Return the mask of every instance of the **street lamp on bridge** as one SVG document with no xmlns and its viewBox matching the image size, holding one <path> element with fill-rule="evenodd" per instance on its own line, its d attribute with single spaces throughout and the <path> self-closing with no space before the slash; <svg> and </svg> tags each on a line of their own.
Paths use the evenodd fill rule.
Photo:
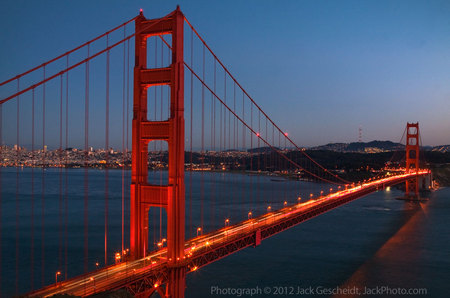
<svg viewBox="0 0 450 298">
<path fill-rule="evenodd" d="M 56 286 L 58 282 L 58 276 L 62 274 L 61 273 L 60 271 L 57 271 L 55 275 L 55 282 Z"/>
</svg>

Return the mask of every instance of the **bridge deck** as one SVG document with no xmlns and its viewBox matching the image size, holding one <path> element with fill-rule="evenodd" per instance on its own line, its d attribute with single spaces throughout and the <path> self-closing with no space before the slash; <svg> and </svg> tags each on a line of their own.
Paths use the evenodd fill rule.
<svg viewBox="0 0 450 298">
<path fill-rule="evenodd" d="M 185 243 L 185 259 L 181 261 L 181 265 L 186 267 L 188 272 L 194 271 L 201 267 L 247 247 L 259 245 L 261 241 L 302 222 L 331 210 L 342 205 L 389 186 L 401 183 L 416 176 L 428 175 L 430 171 L 422 171 L 417 174 L 413 173 L 393 176 L 368 182 L 357 186 L 315 199 L 289 206 L 237 224 L 223 228 L 217 231 L 194 238 Z M 59 293 L 68 293 L 80 296 L 86 296 L 98 292 L 126 287 L 132 293 L 137 293 L 145 291 L 151 292 L 157 290 L 157 287 L 167 281 L 167 252 L 165 248 L 154 252 L 139 260 L 124 262 L 94 271 L 47 287 L 29 294 L 31 296 L 47 297 Z"/>
</svg>

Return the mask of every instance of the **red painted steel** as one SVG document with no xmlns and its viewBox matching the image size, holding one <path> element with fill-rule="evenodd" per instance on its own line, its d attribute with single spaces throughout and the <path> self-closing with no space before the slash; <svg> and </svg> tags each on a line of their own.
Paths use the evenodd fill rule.
<svg viewBox="0 0 450 298">
<path fill-rule="evenodd" d="M 415 123 L 407 123 L 407 127 L 406 130 L 407 134 L 406 143 L 406 173 L 417 173 L 419 170 L 419 122 Z M 419 193 L 419 179 L 416 175 L 416 177 L 412 179 L 406 180 L 406 196 L 418 197 Z"/>
<path fill-rule="evenodd" d="M 110 289 L 127 288 L 129 292 L 138 297 L 144 297 L 155 292 L 167 297 L 184 297 L 186 274 L 247 247 L 260 245 L 262 241 L 293 226 L 390 185 L 406 182 L 406 196 L 418 196 L 419 186 L 419 177 L 430 175 L 429 171 L 419 170 L 419 123 L 407 123 L 406 160 L 406 170 L 404 174 L 373 180 L 354 187 L 326 195 L 303 203 L 299 203 L 279 209 L 252 219 L 250 212 L 247 220 L 232 226 L 226 218 L 225 228 L 185 241 L 184 135 L 185 131 L 184 108 L 184 66 L 202 85 L 202 122 L 201 151 L 204 152 L 204 87 L 222 104 L 220 112 L 220 149 L 227 143 L 227 121 L 228 125 L 228 143 L 231 147 L 231 116 L 249 130 L 251 134 L 257 137 L 259 147 L 261 141 L 287 161 L 299 168 L 303 168 L 280 151 L 281 135 L 290 142 L 303 153 L 288 137 L 287 133 L 281 131 L 244 90 L 210 49 L 192 26 L 188 23 L 203 43 L 203 74 L 201 78 L 183 59 L 183 34 L 185 18 L 178 6 L 175 11 L 160 19 L 146 19 L 141 12 L 135 19 L 135 33 L 127 37 L 116 43 L 89 57 L 89 43 L 87 43 L 88 58 L 69 67 L 68 59 L 66 69 L 49 78 L 45 76 L 45 64 L 43 64 L 44 78 L 40 82 L 13 94 L 17 96 L 32 89 L 34 98 L 34 87 L 43 85 L 43 116 L 45 120 L 45 82 L 61 75 L 60 138 L 60 150 L 62 145 L 62 75 L 82 63 L 86 63 L 85 146 L 86 153 L 88 144 L 89 88 L 89 61 L 102 53 L 107 52 L 107 67 L 105 148 L 108 149 L 109 137 L 109 50 L 135 36 L 135 57 L 132 130 L 132 179 L 130 189 L 130 261 L 109 266 L 43 289 L 31 294 L 56 293 L 72 287 L 81 295 L 94 294 L 86 290 L 85 281 L 96 280 L 98 289 Z M 153 141 L 166 141 L 168 145 L 168 185 L 152 185 L 148 183 L 148 144 Z M 149 253 L 148 237 L 149 215 L 150 208 L 165 208 L 167 215 L 167 248 Z M 149 87 L 165 85 L 170 87 L 170 118 L 159 121 L 149 121 L 147 117 L 148 100 L 147 91 Z M 170 67 L 147 69 L 147 39 L 152 36 L 159 36 L 172 52 Z M 226 73 L 224 79 L 224 100 L 216 95 L 216 70 L 214 67 L 214 91 L 205 84 L 205 47 L 207 48 Z M 250 125 L 236 113 L 236 85 L 251 100 Z M 233 109 L 226 103 L 227 75 L 234 81 Z M 274 128 L 278 129 L 278 149 L 267 141 L 267 120 L 273 124 L 272 141 L 274 140 Z M 258 110 L 258 131 L 252 128 L 254 105 Z M 261 112 L 266 118 L 265 137 L 261 136 Z M 161 37 L 166 34 L 172 35 L 171 46 Z M 87 260 L 87 229 L 85 235 L 85 260 Z M 309 174 L 322 180 L 336 184 L 314 173 Z M 312 159 L 310 160 L 329 175 L 327 170 Z M 105 266 L 107 246 L 105 231 Z M 85 190 L 87 195 L 87 178 L 85 174 Z M 224 118 L 224 127 L 222 132 L 222 114 Z M 45 132 L 43 128 L 43 145 L 45 142 Z M 106 179 L 105 197 L 108 196 Z M 66 121 L 66 148 L 67 144 L 67 125 Z M 233 142 L 235 148 L 238 135 Z M 105 215 L 105 229 L 108 223 Z M 62 208 L 60 193 L 60 213 Z M 11 96 L 0 102 L 6 102 Z M 45 185 L 43 176 L 43 193 Z M 203 219 L 203 205 L 201 213 Z"/>
<path fill-rule="evenodd" d="M 268 213 L 210 233 L 196 237 L 186 242 L 184 248 L 185 259 L 180 262 L 186 269 L 186 274 L 248 247 L 259 245 L 262 241 L 287 229 L 367 195 L 390 186 L 404 182 L 412 177 L 430 175 L 429 171 L 422 170 L 417 173 L 403 174 L 382 178 L 339 191 L 320 198 L 294 204 Z M 85 293 L 84 283 L 92 278 L 98 280 L 97 291 L 112 290 L 125 288 L 135 296 L 148 295 L 157 292 L 162 294 L 161 285 L 169 284 L 169 289 L 172 278 L 170 271 L 171 266 L 167 260 L 167 248 L 156 251 L 144 258 L 127 263 L 121 263 L 109 266 L 90 273 L 61 282 L 59 286 L 52 285 L 27 295 L 30 296 L 45 296 L 68 291 L 77 295 L 93 295 L 95 290 L 92 286 Z M 109 272 L 109 278 L 105 278 L 105 272 Z"/>
<path fill-rule="evenodd" d="M 185 227 L 185 195 L 184 172 L 184 68 L 183 55 L 183 34 L 184 16 L 179 8 L 166 17 L 159 19 L 147 20 L 142 13 L 135 20 L 136 31 L 135 42 L 134 95 L 132 130 L 132 175 L 130 221 L 130 242 L 131 258 L 138 259 L 145 257 L 148 247 L 148 213 L 150 208 L 165 208 L 167 215 L 167 249 L 169 280 L 166 287 L 166 294 L 172 297 L 183 297 L 185 285 L 185 268 L 182 262 L 184 257 Z M 169 163 L 169 178 L 168 185 L 158 186 L 148 184 L 148 142 L 157 140 L 168 141 Z M 169 68 L 155 69 L 147 69 L 147 38 L 154 35 L 172 34 L 172 62 Z M 170 103 L 170 118 L 166 121 L 147 121 L 147 88 L 157 85 L 169 85 L 171 90 Z"/>
</svg>

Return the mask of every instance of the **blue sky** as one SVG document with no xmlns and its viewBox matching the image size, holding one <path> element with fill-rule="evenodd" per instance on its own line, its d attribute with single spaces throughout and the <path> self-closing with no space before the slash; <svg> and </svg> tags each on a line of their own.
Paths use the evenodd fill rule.
<svg viewBox="0 0 450 298">
<path fill-rule="evenodd" d="M 1 40 L 0 53 L 0 82 L 78 45 L 135 16 L 142 7 L 147 18 L 160 17 L 172 11 L 178 3 L 184 13 L 224 63 L 264 110 L 301 146 L 310 146 L 333 142 L 357 142 L 359 125 L 363 130 L 363 141 L 378 140 L 399 141 L 407 121 L 420 123 L 423 143 L 427 145 L 450 144 L 450 2 L 446 1 L 152 1 L 54 1 L 42 0 L 38 1 L 4 1 L 0 3 Z"/>
</svg>

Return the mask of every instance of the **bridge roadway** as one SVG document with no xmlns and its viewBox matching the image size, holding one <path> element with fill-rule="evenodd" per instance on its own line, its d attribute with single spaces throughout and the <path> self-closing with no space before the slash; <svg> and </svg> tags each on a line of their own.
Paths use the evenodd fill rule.
<svg viewBox="0 0 450 298">
<path fill-rule="evenodd" d="M 417 175 L 422 177 L 431 173 L 427 170 L 416 173 L 396 175 L 368 182 L 324 196 L 295 204 L 231 226 L 188 240 L 185 247 L 185 259 L 179 262 L 186 267 L 187 272 L 192 272 L 201 267 L 247 247 L 259 245 L 261 241 L 288 228 L 361 197 L 389 186 L 401 183 Z M 163 292 L 160 285 L 166 283 L 168 278 L 168 261 L 166 257 L 166 247 L 150 254 L 142 259 L 124 262 L 99 269 L 95 271 L 54 284 L 28 294 L 29 296 L 46 297 L 59 293 L 68 293 L 79 296 L 86 296 L 103 291 L 125 288 L 133 294 L 138 294 L 144 292 L 148 294 L 157 291 Z"/>
</svg>

